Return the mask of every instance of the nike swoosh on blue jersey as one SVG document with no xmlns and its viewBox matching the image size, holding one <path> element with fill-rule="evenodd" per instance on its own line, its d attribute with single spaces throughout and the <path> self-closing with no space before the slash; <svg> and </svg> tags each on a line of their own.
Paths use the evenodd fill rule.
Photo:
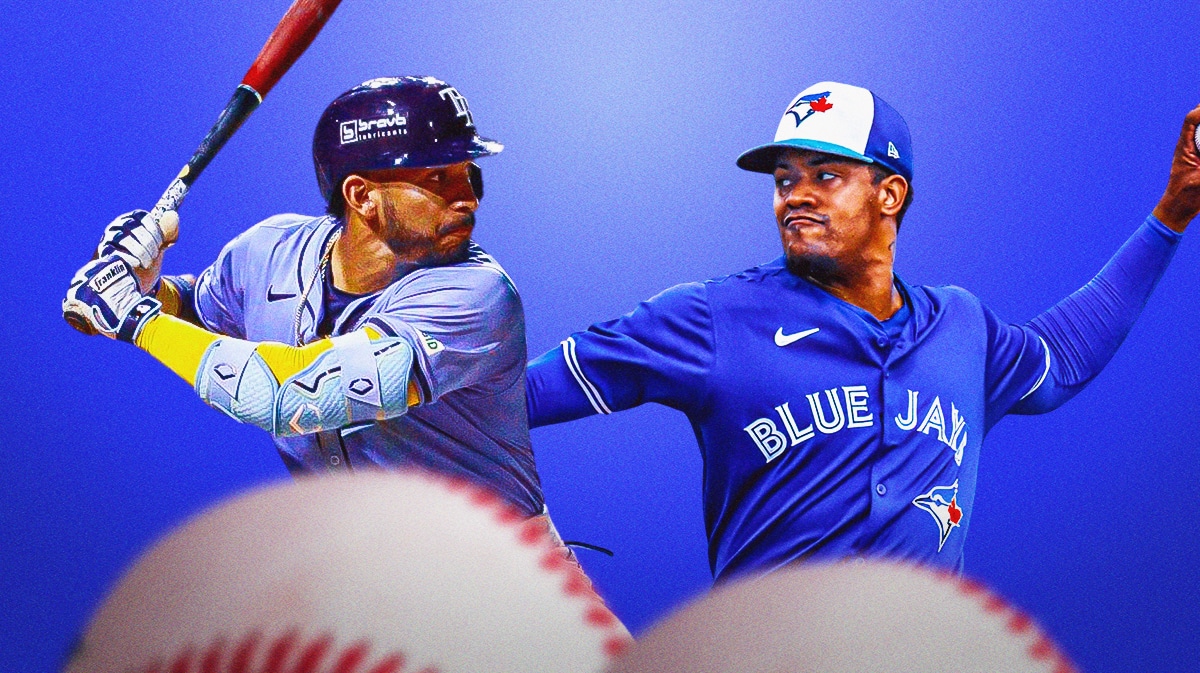
<svg viewBox="0 0 1200 673">
<path fill-rule="evenodd" d="M 297 296 L 295 293 L 274 293 L 272 288 L 269 285 L 266 298 L 268 302 L 272 302 L 287 299 L 293 298 Z"/>
<path fill-rule="evenodd" d="M 813 328 L 789 335 L 784 334 L 781 326 L 777 331 L 774 337 L 775 344 L 780 347 L 785 347 L 797 341 L 820 331 L 820 328 Z"/>
</svg>

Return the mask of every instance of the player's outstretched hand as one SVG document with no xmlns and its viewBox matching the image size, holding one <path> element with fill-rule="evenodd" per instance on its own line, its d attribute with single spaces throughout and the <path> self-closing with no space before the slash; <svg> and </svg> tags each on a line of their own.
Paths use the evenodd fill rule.
<svg viewBox="0 0 1200 673">
<path fill-rule="evenodd" d="M 161 303 L 155 298 L 143 295 L 139 290 L 132 259 L 117 252 L 92 261 L 79 270 L 72 279 L 63 302 L 64 313 L 69 311 L 84 316 L 92 328 L 108 337 L 133 342 L 145 323 L 160 311 Z"/>
<path fill-rule="evenodd" d="M 134 261 L 133 269 L 143 293 L 149 292 L 158 281 L 161 270 L 163 251 L 176 241 L 178 233 L 178 214 L 174 211 L 166 211 L 157 226 L 146 219 L 147 211 L 135 210 L 119 216 L 106 226 L 101 240 L 96 251 L 96 258 L 104 257 L 115 253 L 122 253 Z"/>
<path fill-rule="evenodd" d="M 1197 129 L 1200 124 L 1200 105 L 1187 113 L 1175 151 L 1167 187 L 1153 214 L 1161 221 L 1175 231 L 1183 232 L 1200 210 L 1200 138 L 1197 134 Z"/>
</svg>

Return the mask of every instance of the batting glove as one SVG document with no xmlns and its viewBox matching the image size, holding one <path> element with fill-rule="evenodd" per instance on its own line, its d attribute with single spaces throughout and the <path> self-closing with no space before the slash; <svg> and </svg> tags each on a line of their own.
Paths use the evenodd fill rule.
<svg viewBox="0 0 1200 673">
<path fill-rule="evenodd" d="M 147 321 L 160 311 L 161 303 L 153 297 L 142 295 L 138 288 L 138 282 L 133 270 L 133 261 L 121 254 L 111 254 L 90 262 L 80 269 L 72 279 L 63 302 L 64 313 L 70 311 L 84 316 L 95 330 L 112 338 L 133 343 Z"/>
<path fill-rule="evenodd" d="M 116 253 L 122 253 L 135 260 L 137 267 L 148 268 L 164 249 L 164 239 L 159 227 L 145 219 L 148 212 L 144 210 L 135 210 L 117 217 L 105 227 L 102 239 L 97 248 L 96 257 L 101 258 Z"/>
</svg>

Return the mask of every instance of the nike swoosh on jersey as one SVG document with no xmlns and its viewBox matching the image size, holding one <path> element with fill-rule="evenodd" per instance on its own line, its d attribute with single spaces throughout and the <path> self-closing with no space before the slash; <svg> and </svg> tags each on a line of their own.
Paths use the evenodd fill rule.
<svg viewBox="0 0 1200 673">
<path fill-rule="evenodd" d="M 820 328 L 813 328 L 789 335 L 784 334 L 782 327 L 780 327 L 775 334 L 774 339 L 775 344 L 780 347 L 785 347 L 797 341 L 820 331 Z"/>
<path fill-rule="evenodd" d="M 268 302 L 272 302 L 287 299 L 293 298 L 297 296 L 295 293 L 274 293 L 273 288 L 269 286 L 268 289 L 266 298 Z"/>
</svg>

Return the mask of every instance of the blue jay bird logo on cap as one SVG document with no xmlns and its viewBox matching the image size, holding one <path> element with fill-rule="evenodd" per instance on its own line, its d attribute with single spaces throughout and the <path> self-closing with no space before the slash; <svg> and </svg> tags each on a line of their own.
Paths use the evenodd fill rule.
<svg viewBox="0 0 1200 673">
<path fill-rule="evenodd" d="M 827 99 L 831 92 L 827 91 L 825 92 L 812 94 L 801 97 L 789 108 L 785 114 L 791 114 L 795 119 L 795 124 L 797 127 L 810 116 L 817 112 L 826 112 L 832 108 L 833 104 L 829 103 Z M 808 109 L 802 118 L 798 109 L 807 104 Z"/>
</svg>

